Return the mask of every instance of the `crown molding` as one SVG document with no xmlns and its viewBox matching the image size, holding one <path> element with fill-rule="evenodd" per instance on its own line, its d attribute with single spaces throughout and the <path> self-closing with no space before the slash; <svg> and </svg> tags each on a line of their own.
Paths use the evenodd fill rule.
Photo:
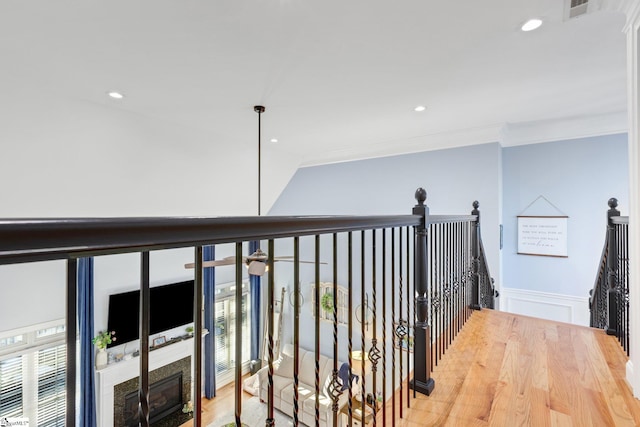
<svg viewBox="0 0 640 427">
<path fill-rule="evenodd" d="M 623 133 L 628 132 L 628 119 L 626 110 L 614 113 L 538 121 L 515 123 L 508 123 L 504 126 L 500 142 L 503 147 L 515 146 L 564 140 L 599 136 Z"/>
<path fill-rule="evenodd" d="M 441 150 L 490 143 L 500 143 L 502 147 L 507 147 L 582 138 L 624 133 L 628 132 L 628 117 L 626 111 L 605 114 L 516 123 L 511 123 L 436 133 L 407 139 L 390 141 L 313 154 L 300 162 L 299 167 L 306 167 L 407 154 L 419 152 Z"/>
<path fill-rule="evenodd" d="M 622 31 L 626 33 L 632 28 L 638 28 L 640 25 L 640 0 L 602 0 L 601 9 L 615 11 L 624 13 L 626 15 L 627 19 L 625 26 L 623 27 Z"/>
<path fill-rule="evenodd" d="M 497 125 L 441 132 L 404 139 L 381 142 L 362 146 L 313 154 L 313 158 L 306 158 L 299 167 L 306 167 L 351 161 L 394 156 L 419 152 L 440 150 L 480 144 L 499 142 L 503 125 Z"/>
</svg>

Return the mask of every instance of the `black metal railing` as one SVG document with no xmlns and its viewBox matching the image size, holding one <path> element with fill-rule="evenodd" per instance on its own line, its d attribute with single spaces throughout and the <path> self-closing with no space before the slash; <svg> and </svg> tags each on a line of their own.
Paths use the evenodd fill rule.
<svg viewBox="0 0 640 427">
<path fill-rule="evenodd" d="M 436 366 L 474 309 L 479 310 L 484 307 L 493 309 L 495 305 L 494 301 L 498 294 L 493 285 L 493 280 L 490 275 L 480 233 L 479 221 L 480 213 L 478 209 L 479 204 L 476 200 L 473 204 L 474 209 L 471 217 L 444 218 L 440 221 L 432 220 L 429 230 L 429 260 L 428 265 L 431 270 L 429 279 L 430 301 L 430 327 L 432 340 L 430 364 L 431 370 Z"/>
<path fill-rule="evenodd" d="M 480 235 L 478 202 L 471 215 L 447 216 L 429 216 L 425 190 L 417 189 L 415 206 L 411 215 L 382 216 L 180 218 L 54 219 L 30 219 L 0 220 L 0 265 L 60 259 L 67 260 L 67 399 L 66 426 L 76 426 L 75 398 L 82 390 L 76 390 L 76 318 L 77 262 L 79 258 L 121 253 L 139 253 L 141 275 L 139 417 L 141 426 L 149 426 L 149 251 L 193 246 L 195 262 L 194 313 L 203 313 L 203 245 L 234 244 L 236 256 L 236 313 L 241 312 L 243 271 L 242 256 L 243 242 L 266 240 L 268 249 L 267 298 L 267 390 L 265 420 L 267 426 L 274 425 L 274 363 L 278 355 L 274 353 L 274 333 L 275 241 L 290 240 L 294 246 L 292 281 L 294 285 L 293 321 L 294 325 L 293 418 L 296 424 L 339 425 L 338 415 L 343 412 L 351 422 L 358 409 L 373 412 L 372 422 L 393 425 L 411 403 L 411 390 L 429 395 L 435 386 L 430 373 L 474 309 L 494 306 L 495 291 L 488 270 Z M 319 314 L 314 321 L 315 384 L 308 384 L 314 391 L 313 413 L 309 415 L 299 400 L 299 329 L 301 281 L 299 239 L 306 236 L 314 237 L 315 285 L 320 283 L 321 236 L 332 236 L 330 248 L 333 286 L 332 343 L 321 343 Z M 371 380 L 362 374 L 360 385 L 363 398 L 357 401 L 350 387 L 346 399 L 338 378 L 338 360 L 348 360 L 350 379 L 354 366 L 352 351 L 358 340 L 365 355 L 359 363 L 360 372 L 367 372 L 367 364 L 371 369 Z M 202 426 L 201 412 L 202 341 L 194 339 L 194 427 Z M 347 333 L 338 328 L 338 281 L 348 286 Z M 235 423 L 240 427 L 242 418 L 242 363 L 235 363 Z M 329 354 L 330 347 L 333 358 L 330 383 L 327 388 L 319 371 L 320 353 Z M 236 361 L 242 360 L 241 316 L 236 316 Z M 320 396 L 327 389 L 331 415 L 321 412 Z M 201 316 L 194 316 L 194 336 L 201 336 L 203 329 Z M 315 286 L 315 314 L 320 310 L 320 286 Z M 348 341 L 347 355 L 340 352 L 339 338 Z M 360 323 L 359 331 L 355 327 L 354 316 Z M 359 299 L 360 307 L 352 307 Z"/>
<path fill-rule="evenodd" d="M 625 351 L 629 354 L 629 259 L 628 236 L 628 216 L 620 216 L 620 212 L 616 209 L 618 205 L 617 199 L 612 198 L 607 202 L 610 208 L 607 212 L 607 226 L 605 243 L 600 260 L 594 286 L 590 291 L 589 307 L 590 311 L 590 326 L 606 330 L 607 334 L 616 336 Z"/>
</svg>

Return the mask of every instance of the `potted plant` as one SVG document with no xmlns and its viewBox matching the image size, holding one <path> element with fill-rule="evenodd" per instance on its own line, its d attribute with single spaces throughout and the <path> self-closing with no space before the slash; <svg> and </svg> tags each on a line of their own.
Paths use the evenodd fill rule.
<svg viewBox="0 0 640 427">
<path fill-rule="evenodd" d="M 107 365 L 108 358 L 106 350 L 107 345 L 112 343 L 116 341 L 115 331 L 100 331 L 97 336 L 92 339 L 92 343 L 97 347 L 98 351 L 95 359 L 96 365 L 96 369 L 100 369 Z"/>
</svg>

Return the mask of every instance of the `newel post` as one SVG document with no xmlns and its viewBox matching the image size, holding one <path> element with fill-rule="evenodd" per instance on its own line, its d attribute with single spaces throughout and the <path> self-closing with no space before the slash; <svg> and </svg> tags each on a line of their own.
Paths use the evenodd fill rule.
<svg viewBox="0 0 640 427">
<path fill-rule="evenodd" d="M 417 188 L 415 196 L 418 203 L 413 207 L 413 215 L 419 215 L 422 219 L 419 225 L 415 227 L 414 273 L 416 299 L 416 314 L 417 318 L 414 328 L 414 377 L 410 382 L 410 387 L 420 393 L 430 395 L 434 388 L 435 382 L 430 376 L 430 337 L 428 313 L 428 280 L 429 272 L 427 239 L 428 231 L 428 220 L 429 210 L 425 203 L 428 193 L 422 188 Z"/>
<path fill-rule="evenodd" d="M 612 221 L 612 217 L 620 216 L 620 212 L 616 209 L 618 202 L 616 198 L 612 198 L 607 202 L 610 208 L 607 212 L 607 245 L 608 249 L 607 260 L 607 282 L 608 286 L 607 295 L 607 303 L 608 314 L 606 332 L 609 335 L 616 335 L 619 328 L 618 321 L 618 306 L 617 301 L 618 291 L 616 282 L 617 272 L 617 265 L 618 259 L 616 237 L 616 231 L 615 226 Z"/>
<path fill-rule="evenodd" d="M 481 310 L 480 297 L 480 282 L 479 278 L 480 268 L 480 219 L 479 202 L 474 200 L 473 204 L 473 208 L 471 214 L 476 216 L 476 220 L 471 224 L 471 245 L 472 265 L 471 278 L 472 292 L 470 308 L 474 310 Z"/>
</svg>

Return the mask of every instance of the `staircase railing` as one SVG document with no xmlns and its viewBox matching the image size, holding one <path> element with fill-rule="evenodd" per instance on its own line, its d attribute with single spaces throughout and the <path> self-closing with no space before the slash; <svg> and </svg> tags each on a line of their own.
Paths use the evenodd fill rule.
<svg viewBox="0 0 640 427">
<path fill-rule="evenodd" d="M 332 381 L 328 389 L 332 415 L 323 421 L 324 425 L 339 425 L 338 415 L 343 412 L 350 420 L 357 412 L 350 387 L 347 404 L 338 381 L 338 359 L 348 361 L 350 375 L 354 367 L 352 352 L 358 332 L 367 358 L 358 362 L 362 372 L 366 372 L 365 364 L 371 364 L 372 385 L 362 377 L 363 396 L 379 396 L 383 402 L 392 402 L 390 415 L 385 404 L 381 408 L 383 424 L 396 425 L 396 414 L 402 419 L 404 406 L 410 406 L 411 390 L 429 395 L 435 385 L 430 373 L 474 309 L 493 306 L 496 293 L 489 275 L 480 233 L 478 202 L 470 215 L 429 215 L 425 191 L 418 188 L 412 215 L 378 216 L 182 218 L 22 219 L 0 220 L 0 265 L 52 260 L 67 260 L 66 325 L 67 368 L 66 373 L 66 427 L 76 426 L 76 396 L 84 391 L 76 388 L 77 321 L 78 259 L 110 254 L 135 253 L 140 254 L 140 337 L 139 420 L 141 426 L 149 426 L 149 293 L 150 251 L 194 247 L 195 269 L 194 313 L 203 313 L 203 245 L 234 244 L 236 256 L 236 311 L 241 312 L 243 271 L 242 244 L 250 241 L 265 240 L 269 256 L 267 260 L 267 316 L 268 392 L 265 424 L 273 426 L 274 352 L 274 337 L 275 241 L 290 241 L 294 248 L 292 281 L 294 285 L 294 384 L 298 386 L 299 370 L 297 355 L 300 343 L 298 322 L 300 314 L 300 238 L 315 238 L 315 282 L 320 283 L 321 235 L 333 238 L 329 249 L 333 262 L 333 342 L 321 346 L 319 316 L 315 316 L 315 424 L 320 425 L 320 396 L 326 390 L 318 375 L 320 354 L 333 354 Z M 202 340 L 194 339 L 194 354 L 194 427 L 202 426 Z M 339 334 L 336 285 L 339 281 L 348 285 L 348 328 L 346 334 Z M 235 404 L 235 423 L 240 427 L 242 418 L 241 363 L 236 363 Z M 297 390 L 294 386 L 294 420 L 306 422 Z M 236 360 L 242 360 L 241 323 L 236 328 Z M 195 315 L 194 336 L 201 336 L 203 329 L 202 317 Z M 348 340 L 348 354 L 340 353 L 339 336 Z M 315 314 L 320 310 L 319 286 L 315 286 Z M 355 330 L 352 313 L 360 314 L 360 331 Z M 378 404 L 373 404 L 373 425 L 377 422 Z M 387 391 L 387 368 L 391 371 L 391 388 Z M 352 306 L 355 296 L 361 301 L 360 310 Z M 370 291 L 372 299 L 370 308 L 366 302 Z M 360 278 L 353 273 L 360 264 Z M 367 412 L 362 398 L 362 413 Z M 411 365 L 414 378 L 409 381 Z"/>
<path fill-rule="evenodd" d="M 607 213 L 607 226 L 605 244 L 601 256 L 594 286 L 590 291 L 589 307 L 590 311 L 590 326 L 606 330 L 607 334 L 616 336 L 625 351 L 629 354 L 629 297 L 628 216 L 620 216 L 620 212 L 616 209 L 618 205 L 617 199 L 612 198 L 608 201 L 609 209 Z"/>
</svg>

